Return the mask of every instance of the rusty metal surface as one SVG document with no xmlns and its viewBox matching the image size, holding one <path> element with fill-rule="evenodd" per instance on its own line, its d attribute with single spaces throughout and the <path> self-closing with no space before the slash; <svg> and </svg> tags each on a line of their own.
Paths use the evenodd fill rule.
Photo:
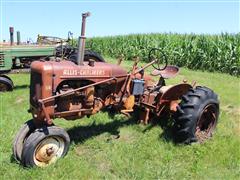
<svg viewBox="0 0 240 180">
<path fill-rule="evenodd" d="M 146 108 L 140 112 L 140 117 L 139 118 L 141 123 L 148 124 L 149 119 L 150 109 L 148 108 Z"/>
<path fill-rule="evenodd" d="M 217 122 L 217 110 L 215 105 L 214 104 L 210 104 L 206 106 L 201 113 L 201 114 L 197 122 L 195 135 L 200 143 L 203 143 L 204 141 L 212 136 L 212 133 L 216 126 Z"/>
<path fill-rule="evenodd" d="M 196 83 L 188 84 L 186 80 L 179 84 L 173 85 L 166 84 L 165 79 L 172 78 L 178 74 L 179 68 L 175 66 L 167 65 L 167 59 L 165 58 L 165 66 L 161 68 L 159 59 L 154 58 L 153 60 L 142 67 L 138 67 L 139 58 L 135 56 L 131 71 L 128 73 L 126 70 L 119 66 L 121 61 L 120 59 L 117 65 L 93 61 L 83 62 L 83 55 L 85 47 L 85 18 L 90 15 L 87 13 L 82 15 L 82 31 L 79 40 L 79 48 L 78 61 L 77 65 L 70 61 L 62 61 L 62 59 L 55 59 L 48 61 L 34 61 L 31 65 L 30 102 L 30 107 L 29 111 L 32 115 L 35 128 L 52 125 L 55 118 L 63 118 L 67 120 L 75 120 L 86 116 L 88 117 L 98 112 L 104 108 L 108 110 L 110 109 L 123 114 L 129 117 L 133 114 L 137 115 L 140 122 L 147 124 L 152 120 L 168 120 L 161 117 L 173 117 L 178 114 L 186 115 L 184 111 L 180 108 L 185 101 L 190 102 L 187 97 L 198 88 L 194 89 Z M 201 115 L 196 118 L 191 131 L 200 142 L 211 136 L 211 134 L 216 125 L 218 114 L 218 106 L 207 105 L 204 101 L 206 108 L 200 108 L 195 110 Z M 37 148 L 34 157 L 37 162 L 43 162 L 48 164 L 52 156 L 56 154 L 60 146 L 56 146 L 61 142 L 55 138 L 48 141 L 43 140 Z M 153 76 L 160 76 L 157 83 L 153 82 L 151 77 L 145 74 L 145 69 L 152 65 L 155 69 L 152 73 Z M 153 47 L 149 54 L 154 51 L 160 51 L 160 54 L 164 56 L 163 51 Z M 181 116 L 173 123 L 182 122 L 183 116 Z M 55 149 L 47 145 L 51 143 L 55 145 Z M 186 129 L 180 129 L 181 132 Z M 189 114 L 195 113 L 191 111 Z M 186 132 L 186 135 L 191 133 Z"/>
<path fill-rule="evenodd" d="M 158 70 L 156 69 L 152 71 L 151 75 L 155 76 L 159 76 L 159 75 L 163 77 L 165 79 L 173 78 L 178 75 L 179 71 L 179 68 L 176 66 L 169 65 L 163 70 Z"/>
<path fill-rule="evenodd" d="M 124 105 L 123 105 L 126 110 L 133 110 L 133 109 L 135 102 L 135 96 L 131 95 L 129 97 L 128 96 L 124 102 Z"/>
<path fill-rule="evenodd" d="M 146 85 L 153 81 L 150 76 L 141 74 L 142 68 L 139 69 L 134 65 L 131 73 L 127 73 L 124 69 L 116 65 L 98 62 L 94 62 L 94 67 L 87 62 L 82 66 L 75 65 L 74 63 L 67 61 L 59 61 L 61 62 L 53 61 L 37 61 L 32 63 L 31 68 L 32 73 L 36 73 L 41 74 L 42 84 L 36 92 L 42 97 L 38 97 L 38 102 L 40 106 L 37 107 L 31 106 L 34 119 L 44 120 L 48 124 L 52 124 L 52 118 L 61 117 L 68 119 L 76 119 L 86 115 L 94 114 L 99 111 L 103 107 L 109 105 L 116 105 L 120 106 L 121 112 L 126 113 L 132 112 L 135 105 L 135 98 L 129 98 L 134 97 L 131 93 L 132 84 L 131 83 L 133 79 L 143 79 L 145 84 L 144 88 L 145 93 L 141 99 L 140 97 L 141 105 L 146 110 L 147 108 L 149 112 L 143 113 L 144 123 L 148 123 L 150 110 L 153 112 L 159 111 L 168 105 L 171 111 L 175 111 L 177 103 L 176 101 L 191 88 L 191 85 L 185 83 L 172 86 L 164 86 L 158 91 L 149 92 L 148 88 L 150 87 Z M 74 88 L 70 88 L 66 91 L 64 91 L 64 85 L 60 93 L 52 95 L 55 92 L 57 92 L 61 84 L 68 81 L 79 82 L 87 81 L 90 83 L 82 87 Z M 104 88 L 101 94 L 97 93 L 95 89 L 98 86 Z M 144 68 L 148 67 L 153 63 L 148 63 Z M 81 100 L 81 94 L 85 96 Z M 58 107 L 56 109 L 55 106 L 56 102 Z M 39 113 L 39 107 L 42 109 Z M 158 100 L 156 101 L 157 96 Z"/>
<path fill-rule="evenodd" d="M 82 21 L 81 32 L 81 36 L 79 37 L 78 44 L 78 49 L 77 60 L 77 64 L 82 66 L 84 65 L 83 62 L 84 58 L 85 44 L 86 37 L 85 36 L 86 20 L 86 18 L 90 16 L 90 14 L 88 11 L 87 13 L 83 13 L 82 16 Z"/>
<path fill-rule="evenodd" d="M 159 63 L 159 60 L 155 59 L 140 68 L 137 66 L 140 59 L 134 56 L 134 62 L 131 70 L 129 73 L 124 69 L 118 65 L 99 62 L 83 62 L 83 55 L 85 48 L 85 37 L 86 19 L 90 14 L 85 12 L 82 16 L 82 22 L 81 35 L 79 38 L 78 65 L 70 61 L 61 61 L 57 60 L 51 61 L 36 61 L 31 64 L 31 69 L 30 102 L 31 102 L 30 111 L 35 121 L 44 122 L 48 124 L 52 124 L 52 120 L 58 117 L 62 117 L 66 119 L 76 119 L 88 115 L 95 114 L 104 107 L 109 106 L 113 106 L 120 112 L 130 115 L 129 113 L 133 112 L 136 106 L 141 108 L 140 118 L 147 125 L 151 113 L 158 115 L 167 107 L 170 111 L 176 111 L 176 108 L 182 95 L 186 93 L 192 86 L 186 83 L 179 84 L 171 86 L 165 86 L 165 82 L 161 84 L 155 84 L 150 76 L 145 74 L 144 70 L 155 63 Z M 169 65 L 165 69 L 153 71 L 152 75 L 159 75 L 163 78 L 168 78 L 175 77 L 179 71 L 178 67 Z"/>
<path fill-rule="evenodd" d="M 160 101 L 165 102 L 163 101 L 167 101 L 178 100 L 183 95 L 187 93 L 190 88 L 192 88 L 192 86 L 191 85 L 186 83 L 181 83 L 183 84 L 179 84 L 171 86 L 170 88 L 163 93 L 160 99 Z"/>
</svg>

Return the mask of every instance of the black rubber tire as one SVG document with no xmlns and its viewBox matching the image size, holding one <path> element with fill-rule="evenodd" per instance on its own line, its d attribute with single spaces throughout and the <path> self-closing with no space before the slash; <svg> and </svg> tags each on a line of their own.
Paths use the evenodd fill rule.
<svg viewBox="0 0 240 180">
<path fill-rule="evenodd" d="M 13 151 L 13 156 L 15 160 L 20 162 L 21 161 L 21 157 L 23 148 L 23 145 L 25 140 L 31 132 L 33 132 L 35 128 L 33 121 L 34 120 L 30 120 L 26 122 L 25 122 L 21 128 L 20 128 L 15 137 L 13 142 L 12 153 Z"/>
<path fill-rule="evenodd" d="M 0 76 L 0 77 L 4 77 L 8 79 L 13 83 L 13 82 L 9 76 L 3 74 L 1 75 Z"/>
<path fill-rule="evenodd" d="M 84 61 L 89 61 L 89 59 L 91 59 L 95 61 L 96 62 L 105 62 L 105 61 L 101 55 L 91 50 L 85 50 L 84 59 Z M 69 56 L 69 60 L 75 63 L 76 65 L 77 63 L 77 53 L 75 53 Z"/>
<path fill-rule="evenodd" d="M 55 136 L 61 138 L 64 142 L 64 149 L 62 155 L 61 153 L 61 157 L 65 156 L 67 154 L 70 144 L 70 140 L 69 136 L 66 131 L 62 128 L 55 126 L 45 126 L 45 127 L 38 129 L 37 129 L 32 133 L 29 136 L 24 143 L 22 155 L 21 160 L 22 165 L 23 165 L 26 167 L 32 167 L 37 166 L 34 161 L 34 154 L 36 149 L 41 141 L 47 138 Z"/>
<path fill-rule="evenodd" d="M 203 111 L 207 105 L 212 104 L 216 109 L 216 121 L 214 126 L 213 129 L 214 130 L 216 126 L 218 117 L 219 115 L 219 103 L 217 94 L 216 94 L 210 89 L 206 87 L 203 87 L 199 86 L 194 89 L 190 89 L 188 93 L 184 95 L 183 95 L 182 99 L 178 107 L 177 106 L 177 111 L 173 116 L 173 117 L 175 121 L 174 128 L 175 140 L 179 143 L 190 144 L 193 142 L 197 142 L 198 140 L 195 134 L 196 130 L 197 123 Z"/>
<path fill-rule="evenodd" d="M 12 81 L 9 77 L 1 76 L 0 77 L 0 85 L 1 83 L 4 87 L 5 85 L 4 89 L 0 89 L 0 92 L 8 91 L 12 91 L 14 86 Z"/>
</svg>

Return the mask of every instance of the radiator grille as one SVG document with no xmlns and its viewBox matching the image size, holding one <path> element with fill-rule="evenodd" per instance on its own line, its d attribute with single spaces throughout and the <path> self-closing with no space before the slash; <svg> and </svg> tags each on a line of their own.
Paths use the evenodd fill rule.
<svg viewBox="0 0 240 180">
<path fill-rule="evenodd" d="M 41 99 L 42 95 L 41 91 L 42 89 L 42 79 L 41 74 L 35 72 L 31 72 L 30 85 L 30 101 L 31 105 L 35 106 L 36 108 L 38 105 L 38 100 Z"/>
<path fill-rule="evenodd" d="M 0 66 L 4 66 L 4 55 L 1 51 L 0 54 Z"/>
</svg>

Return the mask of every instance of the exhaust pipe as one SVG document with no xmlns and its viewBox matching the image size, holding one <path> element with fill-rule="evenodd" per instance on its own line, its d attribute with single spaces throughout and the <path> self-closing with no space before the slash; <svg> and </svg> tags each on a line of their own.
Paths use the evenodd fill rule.
<svg viewBox="0 0 240 180">
<path fill-rule="evenodd" d="M 14 28 L 13 27 L 9 27 L 10 37 L 10 45 L 12 46 L 14 42 Z"/>
<path fill-rule="evenodd" d="M 86 40 L 85 34 L 86 18 L 90 16 L 90 12 L 86 12 L 88 13 L 83 13 L 82 16 L 82 20 L 81 35 L 78 39 L 78 50 L 77 61 L 78 65 L 83 65 L 84 58 L 85 44 L 85 38 Z"/>
<path fill-rule="evenodd" d="M 17 45 L 20 45 L 21 43 L 20 35 L 20 31 L 17 31 Z"/>
</svg>

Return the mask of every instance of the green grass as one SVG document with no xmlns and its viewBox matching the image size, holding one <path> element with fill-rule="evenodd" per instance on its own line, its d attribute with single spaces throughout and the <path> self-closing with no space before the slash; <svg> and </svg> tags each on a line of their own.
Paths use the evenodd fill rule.
<svg viewBox="0 0 240 180">
<path fill-rule="evenodd" d="M 14 161 L 12 161 L 12 141 L 20 126 L 32 116 L 26 112 L 29 106 L 29 74 L 10 75 L 16 86 L 13 92 L 0 94 L 0 132 L 1 136 L 0 141 L 0 179 L 101 179 L 199 179 L 239 179 L 240 175 L 240 126 L 239 122 L 240 112 L 240 83 L 239 78 L 224 74 L 216 73 L 211 73 L 181 69 L 179 76 L 166 82 L 171 83 L 181 82 L 184 78 L 190 81 L 196 80 L 198 84 L 205 85 L 211 88 L 219 95 L 221 104 L 221 113 L 217 129 L 212 139 L 203 144 L 194 144 L 190 146 L 179 145 L 175 145 L 172 141 L 167 131 L 165 131 L 158 125 L 155 126 L 138 124 L 122 115 L 109 116 L 107 112 L 102 112 L 90 117 L 75 121 L 67 121 L 60 119 L 55 120 L 55 124 L 65 128 L 72 138 L 70 149 L 68 155 L 55 164 L 43 169 L 38 168 L 28 169 L 24 168 Z M 132 62 L 123 62 L 123 66 L 129 67 Z M 119 133 L 120 137 L 116 138 Z"/>
</svg>

